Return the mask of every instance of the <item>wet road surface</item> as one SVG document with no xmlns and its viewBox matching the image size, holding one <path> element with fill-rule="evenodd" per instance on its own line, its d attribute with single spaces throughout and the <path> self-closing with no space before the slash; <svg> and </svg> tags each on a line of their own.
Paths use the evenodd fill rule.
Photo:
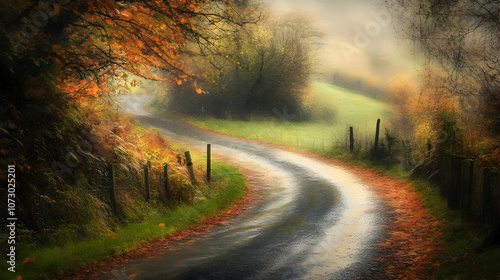
<svg viewBox="0 0 500 280">
<path fill-rule="evenodd" d="M 146 95 L 123 95 L 114 98 L 123 111 L 131 114 L 146 127 L 154 127 L 171 140 L 200 150 L 205 149 L 207 143 L 212 143 L 212 154 L 251 170 L 265 183 L 256 187 L 264 193 L 263 198 L 255 207 L 226 225 L 217 228 L 207 236 L 162 252 L 159 256 L 137 260 L 102 273 L 98 279 L 281 279 L 345 279 L 364 278 L 367 272 L 378 268 L 375 259 L 379 253 L 376 245 L 384 235 L 383 226 L 386 222 L 383 206 L 373 193 L 353 175 L 340 167 L 316 161 L 299 154 L 264 145 L 208 133 L 170 118 L 149 113 L 144 108 L 150 97 Z M 132 274 L 138 274 L 133 278 L 128 277 Z"/>
</svg>

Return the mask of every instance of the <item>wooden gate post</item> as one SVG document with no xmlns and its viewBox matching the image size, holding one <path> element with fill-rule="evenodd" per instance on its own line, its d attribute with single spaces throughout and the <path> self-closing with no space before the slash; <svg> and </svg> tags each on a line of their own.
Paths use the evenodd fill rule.
<svg viewBox="0 0 500 280">
<path fill-rule="evenodd" d="M 190 153 L 191 152 L 187 151 L 185 153 L 187 167 L 189 172 L 190 177 L 192 184 L 196 185 L 196 180 L 194 172 L 193 165 L 191 158 Z"/>
<path fill-rule="evenodd" d="M 207 182 L 210 182 L 211 178 L 211 144 L 207 144 Z"/>
<path fill-rule="evenodd" d="M 352 126 L 349 128 L 350 132 L 350 143 L 349 148 L 350 152 L 353 152 L 354 148 L 354 141 L 353 128 Z"/>
</svg>

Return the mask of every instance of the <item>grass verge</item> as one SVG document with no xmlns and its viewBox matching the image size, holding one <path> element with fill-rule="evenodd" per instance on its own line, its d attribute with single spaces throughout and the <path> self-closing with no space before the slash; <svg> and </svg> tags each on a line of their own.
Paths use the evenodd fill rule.
<svg viewBox="0 0 500 280">
<path fill-rule="evenodd" d="M 99 238 L 48 248 L 28 249 L 19 248 L 18 261 L 15 273 L 4 271 L 0 273 L 0 279 L 16 279 L 20 276 L 24 279 L 52 279 L 67 272 L 73 271 L 86 266 L 94 264 L 118 254 L 132 250 L 139 245 L 159 238 L 168 236 L 178 231 L 189 227 L 201 222 L 206 217 L 213 217 L 227 209 L 236 201 L 240 199 L 245 195 L 247 186 L 245 176 L 235 167 L 218 160 L 212 160 L 212 183 L 210 189 L 216 190 L 204 200 L 192 206 L 182 206 L 162 214 L 156 214 L 150 217 L 146 222 L 126 225 L 110 235 Z M 193 160 L 204 158 L 204 156 L 192 151 Z"/>
<path fill-rule="evenodd" d="M 447 202 L 439 193 L 438 187 L 425 180 L 410 179 L 411 184 L 420 196 L 426 208 L 436 217 L 442 221 L 438 230 L 440 231 L 441 237 L 437 246 L 442 247 L 442 253 L 437 263 L 434 264 L 435 279 L 454 279 L 458 280 L 475 279 L 500 279 L 500 266 L 497 261 L 500 260 L 500 248 L 488 247 L 483 245 L 487 236 L 487 230 L 483 227 L 463 219 L 460 211 L 450 210 L 447 206 Z"/>
</svg>

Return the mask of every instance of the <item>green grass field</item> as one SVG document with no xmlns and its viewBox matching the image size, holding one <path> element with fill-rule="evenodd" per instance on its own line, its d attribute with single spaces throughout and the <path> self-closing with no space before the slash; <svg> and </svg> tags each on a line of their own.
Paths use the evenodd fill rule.
<svg viewBox="0 0 500 280">
<path fill-rule="evenodd" d="M 185 120 L 197 126 L 221 133 L 270 143 L 290 146 L 304 150 L 315 151 L 328 151 L 334 146 L 347 144 L 347 135 L 349 127 L 353 125 L 359 148 L 363 147 L 366 136 L 375 135 L 376 120 L 380 118 L 383 126 L 389 115 L 390 109 L 388 105 L 382 102 L 333 85 L 318 82 L 313 84 L 313 97 L 311 103 L 313 107 L 313 119 L 319 119 L 323 118 L 323 122 L 293 122 L 285 120 L 272 112 L 270 120 L 240 121 L 211 118 L 207 119 L 184 117 Z M 334 110 L 333 118 L 325 121 L 323 111 Z M 281 113 L 283 109 L 277 108 Z"/>
</svg>

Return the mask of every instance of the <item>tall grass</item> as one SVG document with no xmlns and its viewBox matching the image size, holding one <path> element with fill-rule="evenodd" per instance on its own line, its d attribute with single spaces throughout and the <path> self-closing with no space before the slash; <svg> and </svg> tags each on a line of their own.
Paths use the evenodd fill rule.
<svg viewBox="0 0 500 280">
<path fill-rule="evenodd" d="M 212 184 L 208 189 L 212 190 L 212 194 L 202 201 L 193 205 L 185 205 L 161 214 L 155 214 L 143 223 L 133 223 L 125 225 L 115 232 L 95 239 L 91 239 L 49 248 L 18 248 L 16 274 L 3 270 L 0 274 L 0 279 L 15 279 L 20 275 L 24 279 L 54 279 L 54 277 L 79 268 L 97 263 L 102 260 L 133 249 L 139 245 L 163 237 L 168 236 L 178 231 L 199 223 L 203 218 L 214 216 L 228 208 L 236 201 L 242 198 L 246 191 L 246 178 L 236 167 L 217 160 L 213 160 L 213 167 Z M 34 259 L 33 263 L 25 264 L 21 262 L 27 258 Z M 194 159 L 204 158 L 201 154 L 193 153 Z M 162 223 L 166 226 L 158 226 Z M 200 186 L 201 189 L 207 186 Z"/>
</svg>

